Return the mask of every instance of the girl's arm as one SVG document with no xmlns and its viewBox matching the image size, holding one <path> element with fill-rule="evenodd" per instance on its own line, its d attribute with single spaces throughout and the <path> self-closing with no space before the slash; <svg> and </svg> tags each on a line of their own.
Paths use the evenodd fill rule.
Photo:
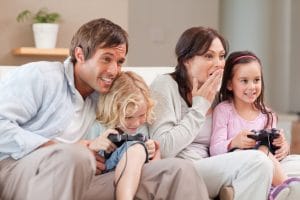
<svg viewBox="0 0 300 200">
<path fill-rule="evenodd" d="M 235 122 L 235 117 L 232 113 L 232 105 L 225 102 L 219 104 L 215 109 L 213 115 L 213 131 L 211 140 L 210 151 L 211 155 L 216 155 L 228 152 L 232 149 L 237 148 L 242 149 L 253 148 L 257 142 L 255 140 L 248 137 L 248 135 L 253 134 L 250 130 L 243 130 L 243 127 L 238 125 L 238 122 L 235 126 L 235 131 L 230 129 Z"/>
<path fill-rule="evenodd" d="M 212 124 L 213 124 L 212 130 L 212 134 L 210 144 L 210 155 L 212 156 L 222 154 L 228 152 L 229 149 L 230 151 L 229 145 L 231 142 L 232 138 L 228 140 L 228 132 L 227 134 L 228 129 L 227 127 L 229 118 L 227 110 L 224 105 L 222 103 L 217 106 L 216 107 L 213 112 L 213 120 Z"/>
</svg>

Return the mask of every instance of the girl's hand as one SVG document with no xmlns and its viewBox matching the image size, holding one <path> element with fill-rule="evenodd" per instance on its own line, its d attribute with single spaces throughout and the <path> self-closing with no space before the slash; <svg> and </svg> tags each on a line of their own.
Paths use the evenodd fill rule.
<svg viewBox="0 0 300 200">
<path fill-rule="evenodd" d="M 145 144 L 147 148 L 149 159 L 152 159 L 155 154 L 156 149 L 154 140 L 149 139 L 149 140 L 146 141 Z"/>
<path fill-rule="evenodd" d="M 161 159 L 160 158 L 160 147 L 158 142 L 150 139 L 146 141 L 145 144 L 146 145 L 150 161 L 151 160 Z"/>
<path fill-rule="evenodd" d="M 278 138 L 274 139 L 272 144 L 278 147 L 281 147 L 275 151 L 275 158 L 280 161 L 280 160 L 284 159 L 288 154 L 289 156 L 290 150 L 290 146 L 286 140 L 285 137 L 283 130 L 280 130 L 280 136 Z"/>
<path fill-rule="evenodd" d="M 193 80 L 192 96 L 201 96 L 208 100 L 208 101 L 213 102 L 215 96 L 219 89 L 219 86 L 221 83 L 223 71 L 223 69 L 218 69 L 210 76 L 208 78 L 199 89 L 199 83 L 197 79 L 195 77 Z"/>
<path fill-rule="evenodd" d="M 247 137 L 247 135 L 253 134 L 255 134 L 249 131 L 242 131 L 234 137 L 229 145 L 229 149 L 236 148 L 245 149 L 249 148 L 253 148 L 255 146 L 256 142 L 255 140 Z"/>
<path fill-rule="evenodd" d="M 90 142 L 89 146 L 89 150 L 90 149 L 97 152 L 100 150 L 104 150 L 108 153 L 110 153 L 114 151 L 117 147 L 117 146 L 108 139 L 107 136 L 112 133 L 115 134 L 119 134 L 118 131 L 117 131 L 113 129 L 108 129 L 102 134 L 98 137 Z"/>
<path fill-rule="evenodd" d="M 273 140 L 272 144 L 278 147 L 280 147 L 286 143 L 285 135 L 284 134 L 283 130 L 282 128 L 279 132 L 279 137 Z"/>
</svg>

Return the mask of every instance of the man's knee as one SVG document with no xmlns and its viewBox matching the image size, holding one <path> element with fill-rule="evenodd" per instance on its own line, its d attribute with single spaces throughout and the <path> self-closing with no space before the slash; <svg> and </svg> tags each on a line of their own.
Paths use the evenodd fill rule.
<svg viewBox="0 0 300 200">
<path fill-rule="evenodd" d="M 63 164 L 72 166 L 75 165 L 84 165 L 92 167 L 90 168 L 95 168 L 95 159 L 94 159 L 92 154 L 86 147 L 79 145 L 75 145 L 59 144 L 54 150 L 51 154 L 50 157 L 54 156 L 53 157 L 53 159 L 58 160 Z"/>
</svg>

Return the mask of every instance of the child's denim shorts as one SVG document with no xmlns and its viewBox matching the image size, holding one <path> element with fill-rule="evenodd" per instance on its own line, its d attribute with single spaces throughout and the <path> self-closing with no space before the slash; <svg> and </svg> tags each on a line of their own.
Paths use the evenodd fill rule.
<svg viewBox="0 0 300 200">
<path fill-rule="evenodd" d="M 125 152 L 132 146 L 136 144 L 142 144 L 145 149 L 146 154 L 146 158 L 145 163 L 148 162 L 148 152 L 145 143 L 140 141 L 129 141 L 125 142 L 113 152 L 110 156 L 105 162 L 106 168 L 105 172 L 108 172 L 114 170 L 117 164 L 118 164 L 122 157 Z M 100 151 L 99 154 L 103 156 L 104 152 L 105 151 Z"/>
</svg>

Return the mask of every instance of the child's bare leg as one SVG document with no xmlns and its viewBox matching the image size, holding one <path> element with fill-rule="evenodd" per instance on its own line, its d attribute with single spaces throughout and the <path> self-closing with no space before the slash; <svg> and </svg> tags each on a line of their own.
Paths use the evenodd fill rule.
<svg viewBox="0 0 300 200">
<path fill-rule="evenodd" d="M 130 146 L 127 151 L 127 162 L 126 166 L 125 166 L 126 158 L 126 151 L 123 155 L 121 159 L 116 168 L 115 175 L 115 182 L 118 180 L 124 168 L 125 167 L 125 169 L 122 176 L 119 181 L 116 187 L 116 199 L 119 200 L 132 200 L 134 197 L 138 187 L 142 168 L 146 158 L 146 154 L 145 149 L 141 144 L 137 144 Z"/>
<path fill-rule="evenodd" d="M 273 186 L 277 186 L 283 183 L 288 177 L 284 172 L 279 162 L 273 155 L 271 152 L 268 153 L 268 147 L 262 145 L 262 146 L 259 147 L 259 150 L 263 151 L 266 155 L 267 153 L 269 158 L 270 158 L 273 163 L 274 167 L 274 170 L 272 184 Z"/>
</svg>

